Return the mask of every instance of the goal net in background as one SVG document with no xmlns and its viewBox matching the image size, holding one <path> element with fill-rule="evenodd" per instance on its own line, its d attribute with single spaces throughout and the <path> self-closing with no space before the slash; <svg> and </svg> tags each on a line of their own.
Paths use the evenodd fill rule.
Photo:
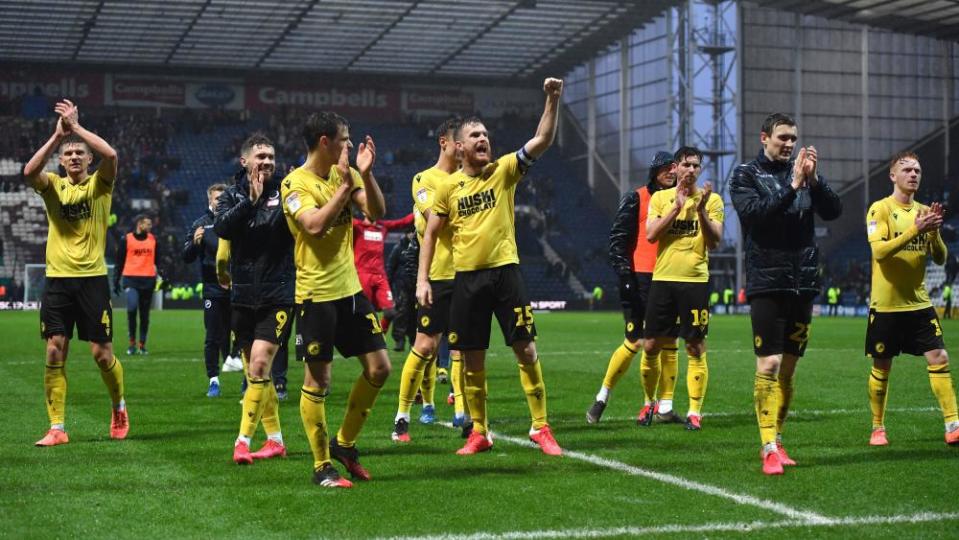
<svg viewBox="0 0 959 540">
<path fill-rule="evenodd" d="M 23 301 L 25 305 L 37 304 L 42 296 L 45 282 L 45 264 L 24 264 L 24 296 Z M 111 297 L 113 308 L 126 308 L 126 295 L 122 293 Z M 153 296 L 152 305 L 152 309 L 162 309 L 162 291 L 155 291 Z M 114 265 L 108 263 L 108 278 L 111 288 L 112 295 L 112 285 L 114 277 Z"/>
</svg>

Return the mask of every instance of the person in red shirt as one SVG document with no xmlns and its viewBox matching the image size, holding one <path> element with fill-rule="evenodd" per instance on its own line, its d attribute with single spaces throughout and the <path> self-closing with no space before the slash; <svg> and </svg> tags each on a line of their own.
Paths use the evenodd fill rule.
<svg viewBox="0 0 959 540">
<path fill-rule="evenodd" d="M 380 326 L 385 334 L 391 321 L 395 316 L 395 312 L 392 292 L 386 273 L 384 257 L 384 248 L 387 235 L 390 231 L 410 229 L 413 225 L 414 215 L 411 213 L 401 219 L 371 221 L 365 215 L 362 220 L 353 218 L 354 259 L 363 291 L 376 310 L 384 312 Z"/>
</svg>

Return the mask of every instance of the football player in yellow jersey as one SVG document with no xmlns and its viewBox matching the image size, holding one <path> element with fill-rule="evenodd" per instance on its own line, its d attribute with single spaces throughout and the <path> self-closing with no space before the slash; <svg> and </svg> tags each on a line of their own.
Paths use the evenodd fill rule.
<svg viewBox="0 0 959 540">
<path fill-rule="evenodd" d="M 646 229 L 647 241 L 658 242 L 656 259 L 646 308 L 644 352 L 648 358 L 656 358 L 665 343 L 674 342 L 677 316 L 680 322 L 679 336 L 684 339 L 688 359 L 687 382 L 689 405 L 686 420 L 686 429 L 693 431 L 701 429 L 701 409 L 708 382 L 708 371 L 705 339 L 707 335 L 709 314 L 708 303 L 708 251 L 717 247 L 721 239 L 724 216 L 723 202 L 719 195 L 713 193 L 709 181 L 701 189 L 695 185 L 702 169 L 702 153 L 694 147 L 682 147 L 673 154 L 677 165 L 677 185 L 673 188 L 657 191 L 650 199 Z"/>
<path fill-rule="evenodd" d="M 943 265 L 947 257 L 947 248 L 940 234 L 940 228 L 943 222 L 943 208 L 938 202 L 926 207 L 914 200 L 921 182 L 922 172 L 918 157 L 913 152 L 903 152 L 896 155 L 890 163 L 890 178 L 893 184 L 893 195 L 872 204 L 866 216 L 868 238 L 872 252 L 871 302 L 864 350 L 873 362 L 868 385 L 873 427 L 870 444 L 876 446 L 888 445 L 884 423 L 889 377 L 893 358 L 902 353 L 925 357 L 932 390 L 940 405 L 944 418 L 946 444 L 959 445 L 959 414 L 940 322 L 926 289 L 925 274 L 929 256 L 938 265 Z"/>
<path fill-rule="evenodd" d="M 473 419 L 473 429 L 459 454 L 466 455 L 489 450 L 493 443 L 488 434 L 485 354 L 489 344 L 491 318 L 495 313 L 507 345 L 511 346 L 519 363 L 520 377 L 532 418 L 529 436 L 546 454 L 559 455 L 563 452 L 553 437 L 546 415 L 546 393 L 541 368 L 534 341 L 536 332 L 532 310 L 519 268 L 514 225 L 514 199 L 516 186 L 536 159 L 548 149 L 555 137 L 557 113 L 564 83 L 560 79 L 546 78 L 543 87 L 546 97 L 545 107 L 535 134 L 523 147 L 493 161 L 489 135 L 482 121 L 476 118 L 465 120 L 456 134 L 456 150 L 461 153 L 462 167 L 436 190 L 421 249 L 417 280 L 417 300 L 421 306 L 433 305 L 434 292 L 428 279 L 440 231 L 445 226 L 451 227 L 455 274 L 450 313 L 449 346 L 462 351 L 465 364 L 464 389 L 469 411 Z"/>
<path fill-rule="evenodd" d="M 356 480 L 370 480 L 370 475 L 361 465 L 355 443 L 377 396 L 391 370 L 382 331 L 370 301 L 364 296 L 354 262 L 352 235 L 353 229 L 350 205 L 354 205 L 373 221 L 385 215 L 385 200 L 372 172 L 376 149 L 369 135 L 358 147 L 355 170 L 349 166 L 349 152 L 352 148 L 348 122 L 333 112 L 319 112 L 308 116 L 302 132 L 308 151 L 306 162 L 289 174 L 281 183 L 281 196 L 287 223 L 295 239 L 297 329 L 296 334 L 296 357 L 306 365 L 300 404 L 301 416 L 314 457 L 314 482 L 324 487 L 350 487 L 352 483 L 340 477 L 331 464 L 331 457 L 340 461 Z M 363 368 L 352 388 L 343 422 L 335 437 L 328 439 L 325 400 L 329 391 L 334 346 L 343 357 L 357 356 Z"/>
<path fill-rule="evenodd" d="M 410 442 L 409 430 L 410 410 L 426 373 L 435 365 L 437 349 L 441 335 L 448 331 L 455 270 L 453 266 L 452 241 L 452 231 L 447 227 L 440 231 L 428 277 L 433 293 L 433 305 L 420 305 L 417 310 L 417 330 L 415 340 L 403 368 L 400 383 L 398 408 L 391 437 L 395 442 Z M 411 182 L 417 239 L 422 245 L 426 223 L 430 215 L 434 194 L 439 184 L 448 180 L 451 174 L 459 168 L 459 161 L 456 154 L 455 135 L 460 126 L 461 118 L 452 118 L 443 122 L 437 131 L 437 140 L 440 150 L 436 165 L 417 174 Z M 450 349 L 454 394 L 458 395 L 454 424 L 462 425 L 465 420 L 460 380 L 462 363 L 459 351 Z"/>
<path fill-rule="evenodd" d="M 104 140 L 79 124 L 77 107 L 68 99 L 56 104 L 55 111 L 59 116 L 54 133 L 26 164 L 23 173 L 27 183 L 44 199 L 49 225 L 46 253 L 46 280 L 40 307 L 41 335 L 46 342 L 46 361 L 44 385 L 50 429 L 36 446 L 53 446 L 68 442 L 64 420 L 67 383 L 64 369 L 75 325 L 79 339 L 89 342 L 92 354 L 110 394 L 113 407 L 110 431 L 111 438 L 123 439 L 128 435 L 129 423 L 124 397 L 123 367 L 114 355 L 112 344 L 113 324 L 107 269 L 104 259 L 106 233 L 117 169 L 117 152 Z M 59 163 L 66 171 L 66 178 L 43 170 L 48 160 L 59 147 Z M 90 175 L 88 171 L 95 153 L 101 159 L 95 174 Z"/>
</svg>

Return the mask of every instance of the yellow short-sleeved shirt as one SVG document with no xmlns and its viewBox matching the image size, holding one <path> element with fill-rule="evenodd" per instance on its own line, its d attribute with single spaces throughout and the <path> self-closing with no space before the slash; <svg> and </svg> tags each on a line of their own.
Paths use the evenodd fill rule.
<svg viewBox="0 0 959 540">
<path fill-rule="evenodd" d="M 894 255 L 881 262 L 872 259 L 871 295 L 870 307 L 878 312 L 893 312 L 912 311 L 932 306 L 924 281 L 932 233 L 920 233 Z M 909 205 L 903 205 L 890 196 L 872 204 L 866 216 L 868 242 L 887 241 L 902 235 L 915 225 L 915 219 L 920 211 L 928 211 L 929 207 L 916 202 Z"/>
<path fill-rule="evenodd" d="M 301 213 L 312 208 L 319 208 L 328 203 L 341 183 L 338 171 L 332 166 L 327 178 L 322 178 L 301 166 L 287 175 L 281 183 L 281 195 L 286 220 L 295 242 L 294 257 L 296 268 L 296 283 L 295 300 L 298 304 L 310 299 L 315 302 L 330 301 L 351 296 L 360 291 L 361 287 L 354 262 L 352 217 L 349 203 L 342 209 L 322 236 L 317 237 L 306 232 L 296 219 Z M 356 186 L 363 185 L 358 171 L 351 169 Z"/>
<path fill-rule="evenodd" d="M 469 176 L 461 170 L 454 173 L 436 189 L 432 209 L 437 215 L 448 217 L 448 226 L 452 231 L 453 264 L 457 272 L 499 267 L 519 262 L 515 238 L 515 226 L 514 199 L 516 186 L 525 172 L 516 153 L 511 153 L 486 166 L 479 176 Z"/>
<path fill-rule="evenodd" d="M 416 233 L 421 246 L 422 245 L 426 224 L 425 212 L 432 208 L 436 188 L 440 183 L 448 181 L 451 175 L 436 167 L 432 167 L 417 174 L 412 181 L 411 187 L 414 206 L 413 213 Z M 455 271 L 453 264 L 452 239 L 452 231 L 450 227 L 443 227 L 438 234 L 434 255 L 429 272 L 429 279 L 433 281 L 454 279 Z"/>
<path fill-rule="evenodd" d="M 696 194 L 688 197 L 682 209 L 658 241 L 656 262 L 653 272 L 653 281 L 702 282 L 709 282 L 708 251 L 698 218 L 697 207 L 702 199 L 703 191 L 698 189 Z M 676 187 L 655 192 L 650 200 L 648 214 L 650 220 L 661 218 L 667 214 L 675 203 Z M 706 203 L 707 214 L 710 219 L 722 223 L 724 220 L 724 206 L 721 198 L 718 194 L 712 193 Z"/>
<path fill-rule="evenodd" d="M 46 189 L 38 192 L 44 201 L 49 227 L 46 251 L 46 276 L 51 277 L 85 277 L 107 275 L 107 269 L 104 257 L 106 246 L 106 235 L 112 200 L 113 182 L 104 181 L 98 171 L 77 184 L 73 184 L 68 177 L 61 177 L 53 173 L 45 173 L 49 182 Z"/>
</svg>

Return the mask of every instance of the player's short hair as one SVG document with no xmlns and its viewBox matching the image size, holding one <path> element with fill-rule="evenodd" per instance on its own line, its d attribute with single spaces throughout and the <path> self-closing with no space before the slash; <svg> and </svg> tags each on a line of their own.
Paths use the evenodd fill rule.
<svg viewBox="0 0 959 540">
<path fill-rule="evenodd" d="M 261 132 L 255 132 L 250 135 L 247 138 L 243 143 L 241 147 L 241 155 L 245 155 L 249 153 L 251 149 L 257 146 L 265 146 L 274 147 L 274 144 L 271 139 Z"/>
<path fill-rule="evenodd" d="M 764 134 L 771 135 L 777 126 L 781 125 L 790 126 L 796 126 L 796 123 L 792 117 L 785 113 L 777 112 L 767 116 L 762 125 L 761 130 Z"/>
<path fill-rule="evenodd" d="M 209 195 L 217 190 L 222 192 L 227 190 L 227 185 L 223 183 L 217 183 L 210 185 L 207 189 L 207 194 Z"/>
<path fill-rule="evenodd" d="M 454 135 L 454 140 L 462 140 L 463 136 L 462 137 L 463 130 L 466 126 L 470 125 L 479 124 L 485 125 L 485 122 L 479 117 L 474 115 L 464 118 L 460 123 Z"/>
<path fill-rule="evenodd" d="M 912 159 L 919 162 L 919 158 L 917 154 L 909 150 L 899 152 L 893 156 L 889 163 L 889 171 L 892 172 L 901 160 L 908 159 Z"/>
<path fill-rule="evenodd" d="M 452 132 L 455 140 L 458 131 L 463 122 L 462 118 L 458 116 L 452 116 L 443 121 L 436 130 L 436 138 L 443 137 Z"/>
<path fill-rule="evenodd" d="M 301 132 L 308 151 L 314 150 L 317 146 L 321 137 L 324 136 L 334 140 L 338 133 L 340 126 L 350 126 L 345 118 L 334 112 L 328 111 L 321 111 L 309 115 L 304 124 Z"/>
<path fill-rule="evenodd" d="M 62 154 L 63 149 L 66 145 L 70 145 L 81 144 L 85 146 L 88 152 L 88 153 L 93 151 L 88 144 L 78 135 L 74 133 L 72 133 L 63 138 L 59 147 L 59 149 Z"/>
<path fill-rule="evenodd" d="M 695 156 L 699 158 L 700 163 L 704 162 L 703 161 L 703 155 L 701 151 L 696 147 L 692 146 L 681 146 L 674 154 L 674 158 L 676 163 L 680 163 L 688 156 Z"/>
<path fill-rule="evenodd" d="M 146 214 L 139 214 L 134 217 L 134 225 L 138 225 L 145 220 L 151 220 L 152 222 L 152 218 L 150 215 Z"/>
</svg>

